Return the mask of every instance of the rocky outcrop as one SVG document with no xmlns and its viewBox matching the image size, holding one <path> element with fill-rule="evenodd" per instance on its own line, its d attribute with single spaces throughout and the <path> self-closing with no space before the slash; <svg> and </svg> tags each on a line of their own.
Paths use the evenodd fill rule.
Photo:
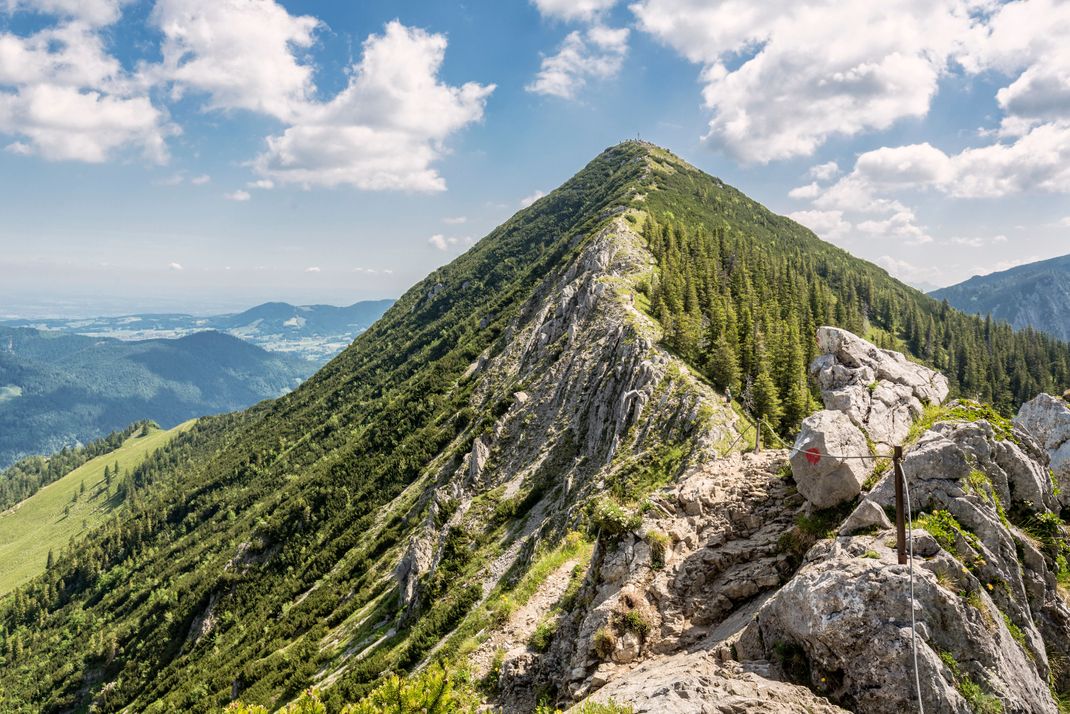
<svg viewBox="0 0 1070 714">
<path fill-rule="evenodd" d="M 631 706 L 636 714 L 782 714 L 786 712 L 807 712 L 811 714 L 845 714 L 845 710 L 816 695 L 807 688 L 768 678 L 767 668 L 751 664 L 746 667 L 737 662 L 719 660 L 714 654 L 703 650 L 649 660 L 630 672 L 628 676 L 615 679 L 591 697 L 589 701 Z"/>
<path fill-rule="evenodd" d="M 874 465 L 872 459 L 860 458 L 869 454 L 869 448 L 864 434 L 842 411 L 823 410 L 802 421 L 801 431 L 793 447 L 790 461 L 793 475 L 799 492 L 817 508 L 829 508 L 857 497 L 868 474 Z"/>
<path fill-rule="evenodd" d="M 854 424 L 864 431 L 877 446 L 887 450 L 905 439 L 914 420 L 920 416 L 924 405 L 942 403 L 949 393 L 948 379 L 938 372 L 908 360 L 903 354 L 879 348 L 843 329 L 824 326 L 817 330 L 817 341 L 822 353 L 811 363 L 810 372 L 820 389 L 826 409 L 845 413 Z"/>
<path fill-rule="evenodd" d="M 894 484 L 890 474 L 881 479 L 839 530 L 839 537 L 816 544 L 797 574 L 764 604 L 736 647 L 741 658 L 769 658 L 781 664 L 784 675 L 852 710 L 880 714 L 912 710 L 916 696 L 912 650 L 916 638 L 921 697 L 927 711 L 973 713 L 1000 701 L 1004 712 L 1056 712 L 1048 681 L 1065 690 L 1067 683 L 1061 657 L 1070 643 L 1070 612 L 1054 576 L 1061 541 L 1051 478 L 1043 463 L 1046 457 L 1023 431 L 1008 432 L 1003 424 L 955 419 L 936 423 L 908 450 L 903 462 L 914 514 L 923 529 L 914 531 L 915 568 L 896 563 L 894 531 L 877 514 L 877 509 L 894 510 Z M 1040 522 L 1055 529 L 1047 546 L 1026 532 Z"/>
<path fill-rule="evenodd" d="M 1046 394 L 1041 394 L 1021 407 L 1014 423 L 1032 435 L 1048 455 L 1050 468 L 1061 491 L 1060 498 L 1062 507 L 1070 507 L 1070 407 L 1065 400 Z"/>
</svg>

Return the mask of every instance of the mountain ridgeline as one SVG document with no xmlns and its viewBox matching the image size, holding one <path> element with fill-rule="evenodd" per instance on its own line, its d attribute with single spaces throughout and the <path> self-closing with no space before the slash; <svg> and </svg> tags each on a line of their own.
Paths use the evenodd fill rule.
<svg viewBox="0 0 1070 714">
<path fill-rule="evenodd" d="M 564 185 L 511 218 L 463 255 L 416 285 L 348 348 L 292 393 L 239 413 L 203 418 L 131 474 L 138 497 L 117 517 L 55 557 L 47 572 L 0 602 L 0 688 L 10 711 L 216 711 L 234 699 L 278 708 L 314 684 L 332 713 L 375 692 L 388 672 L 411 672 L 436 659 L 468 663 L 489 699 L 500 697 L 509 711 L 531 710 L 538 695 L 563 703 L 588 691 L 553 675 L 569 658 L 527 659 L 528 669 L 503 669 L 493 632 L 553 583 L 562 636 L 544 630 L 544 645 L 569 641 L 569 617 L 592 603 L 608 542 L 635 527 L 651 494 L 692 468 L 741 449 L 746 420 L 714 387 L 727 389 L 786 434 L 816 405 L 804 370 L 815 353 L 814 328 L 822 323 L 842 326 L 945 370 L 956 393 L 991 400 L 1007 412 L 1038 391 L 1070 383 L 1070 351 L 1056 340 L 962 314 L 894 280 L 655 146 L 628 141 L 603 152 Z M 640 614 L 618 623 L 624 642 L 644 630 Z M 665 535 L 640 544 L 665 558 Z M 777 568 L 799 563 L 784 556 Z"/>
<path fill-rule="evenodd" d="M 929 295 L 940 300 L 945 300 L 954 307 L 968 313 L 991 316 L 1018 329 L 1032 328 L 1065 341 L 1070 339 L 1070 255 L 1018 266 L 1004 271 L 973 277 L 959 284 L 935 290 Z"/>
</svg>

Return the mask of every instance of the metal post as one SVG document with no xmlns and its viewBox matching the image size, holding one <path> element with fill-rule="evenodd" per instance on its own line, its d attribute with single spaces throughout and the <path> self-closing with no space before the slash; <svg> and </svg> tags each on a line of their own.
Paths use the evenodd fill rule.
<svg viewBox="0 0 1070 714">
<path fill-rule="evenodd" d="M 902 565 L 907 564 L 904 494 L 905 482 L 901 464 L 903 452 L 902 446 L 896 445 L 894 449 L 893 456 L 895 493 L 896 529 L 898 563 Z"/>
<path fill-rule="evenodd" d="M 754 453 L 761 453 L 761 435 L 762 419 L 758 419 L 756 423 L 756 436 L 755 449 Z"/>
</svg>

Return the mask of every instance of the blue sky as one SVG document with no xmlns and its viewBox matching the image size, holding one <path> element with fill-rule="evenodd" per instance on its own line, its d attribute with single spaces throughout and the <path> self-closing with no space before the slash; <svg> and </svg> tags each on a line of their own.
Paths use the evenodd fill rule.
<svg viewBox="0 0 1070 714">
<path fill-rule="evenodd" d="M 1070 35 L 1070 3 L 1029 0 L 1001 4 L 984 0 L 905 0 L 895 3 L 678 0 L 543 0 L 503 2 L 277 2 L 273 0 L 0 0 L 0 314 L 86 314 L 165 310 L 204 312 L 239 308 L 270 299 L 338 303 L 399 294 L 435 267 L 455 257 L 539 193 L 553 189 L 605 147 L 640 133 L 849 250 L 920 286 L 945 285 L 979 273 L 1070 252 L 1070 51 L 1058 41 Z"/>
</svg>

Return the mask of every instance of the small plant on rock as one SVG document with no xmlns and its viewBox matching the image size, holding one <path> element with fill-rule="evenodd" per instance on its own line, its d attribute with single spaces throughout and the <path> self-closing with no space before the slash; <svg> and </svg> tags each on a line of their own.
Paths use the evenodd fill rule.
<svg viewBox="0 0 1070 714">
<path fill-rule="evenodd" d="M 660 569 L 664 568 L 666 561 L 666 555 L 671 544 L 671 540 L 669 536 L 659 531 L 650 531 L 646 536 L 646 541 L 651 551 L 652 566 L 656 569 Z"/>
<path fill-rule="evenodd" d="M 609 498 L 601 498 L 594 504 L 591 516 L 593 525 L 608 535 L 619 535 L 639 528 L 642 522 L 641 515 L 630 513 L 617 503 Z"/>
<path fill-rule="evenodd" d="M 610 660 L 615 649 L 616 645 L 616 636 L 610 628 L 602 627 L 597 630 L 592 640 L 592 644 L 595 652 L 599 658 L 605 661 Z"/>
</svg>

